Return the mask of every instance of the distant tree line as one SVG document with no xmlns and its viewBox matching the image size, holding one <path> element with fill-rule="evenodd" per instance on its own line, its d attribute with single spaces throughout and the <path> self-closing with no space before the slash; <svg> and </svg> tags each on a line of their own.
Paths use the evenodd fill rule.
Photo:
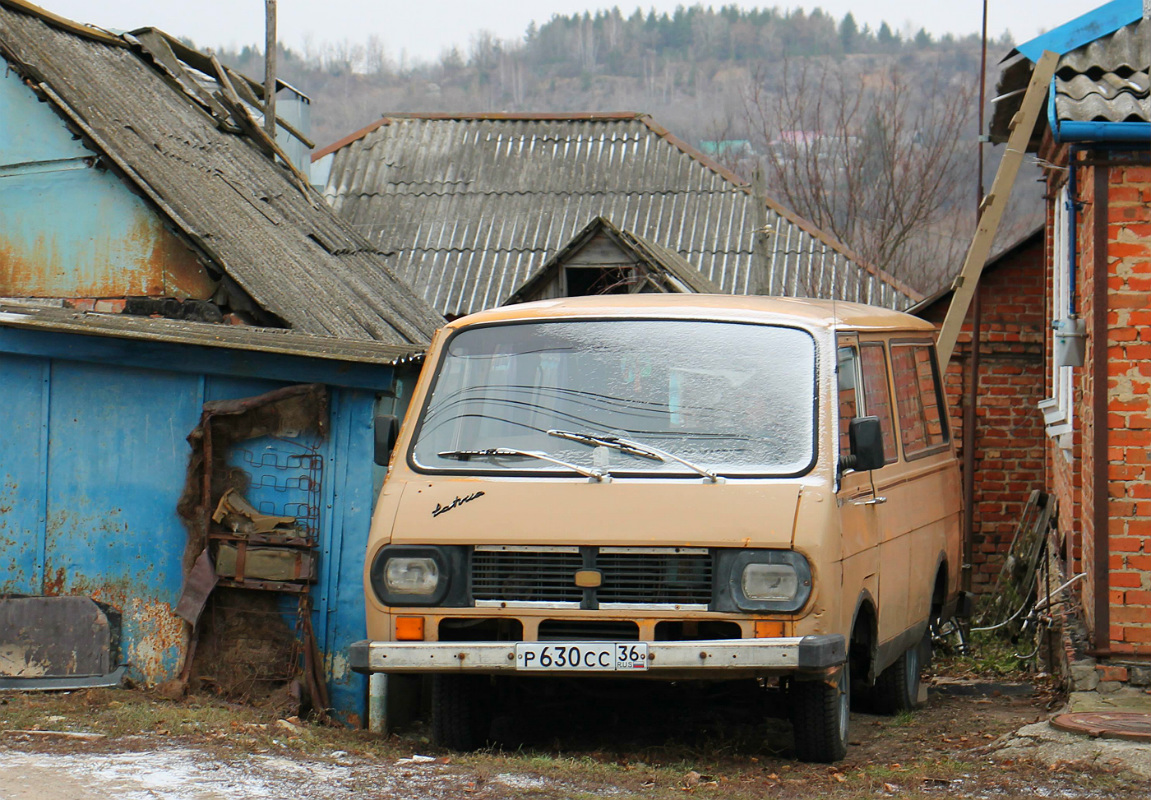
<svg viewBox="0 0 1151 800">
<path fill-rule="evenodd" d="M 618 7 L 593 14 L 556 15 L 538 29 L 534 24 L 528 28 L 524 44 L 528 58 L 536 64 L 563 64 L 615 74 L 640 74 L 642 54 L 653 52 L 680 60 L 746 62 L 767 58 L 863 54 L 894 54 L 905 48 L 925 49 L 937 43 L 923 28 L 906 42 L 885 21 L 874 31 L 867 25 L 860 27 L 850 12 L 840 21 L 817 8 L 813 10 L 747 9 L 729 4 L 718 9 L 696 5 L 678 8 L 672 13 L 643 12 L 638 8 L 626 18 Z M 942 43 L 945 47 L 954 44 L 954 37 L 947 35 Z"/>
</svg>

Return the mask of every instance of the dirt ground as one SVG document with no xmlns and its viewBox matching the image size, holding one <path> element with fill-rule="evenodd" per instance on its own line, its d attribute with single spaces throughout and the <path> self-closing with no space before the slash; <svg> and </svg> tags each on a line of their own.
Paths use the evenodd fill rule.
<svg viewBox="0 0 1151 800">
<path fill-rule="evenodd" d="M 995 757 L 1016 729 L 1049 717 L 1061 699 L 1039 688 L 937 679 L 926 706 L 916 713 L 890 717 L 852 714 L 852 745 L 845 760 L 834 766 L 802 764 L 788 758 L 789 732 L 786 722 L 764 721 L 759 708 L 737 692 L 722 696 L 683 692 L 621 699 L 569 698 L 570 708 L 542 707 L 536 717 L 515 721 L 522 747 L 461 755 L 432 749 L 421 726 L 392 737 L 324 727 L 199 695 L 174 703 L 142 691 L 98 690 L 45 694 L 0 694 L 0 800 L 94 800 L 111 796 L 125 800 L 234 800 L 286 798 L 490 798 L 668 798 L 694 794 L 725 798 L 890 797 L 925 798 L 1148 798 L 1149 782 L 1123 771 L 1117 763 L 1037 763 L 1014 750 L 1010 758 Z"/>
</svg>

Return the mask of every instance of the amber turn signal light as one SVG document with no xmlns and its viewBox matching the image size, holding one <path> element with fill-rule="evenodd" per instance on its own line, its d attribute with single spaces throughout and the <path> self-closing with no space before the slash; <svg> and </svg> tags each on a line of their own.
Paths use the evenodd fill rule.
<svg viewBox="0 0 1151 800">
<path fill-rule="evenodd" d="M 767 638 L 782 637 L 784 634 L 784 622 L 771 620 L 765 621 L 761 620 L 755 622 L 755 638 Z"/>
<path fill-rule="evenodd" d="M 424 617 L 416 617 L 398 616 L 395 621 L 395 633 L 397 641 L 423 641 L 425 637 Z"/>
</svg>

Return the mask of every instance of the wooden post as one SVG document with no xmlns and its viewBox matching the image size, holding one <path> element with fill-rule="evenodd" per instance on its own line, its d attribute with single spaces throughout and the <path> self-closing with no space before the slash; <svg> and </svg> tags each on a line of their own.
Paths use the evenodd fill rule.
<svg viewBox="0 0 1151 800">
<path fill-rule="evenodd" d="M 277 35 L 276 30 L 277 0 L 265 0 L 266 10 L 266 34 L 264 96 L 265 113 L 264 128 L 269 137 L 274 141 L 276 134 L 276 111 L 275 113 Z"/>
<path fill-rule="evenodd" d="M 955 282 L 953 297 L 937 340 L 937 351 L 941 370 L 945 370 L 954 350 L 959 331 L 966 316 L 1033 130 L 1055 71 L 1059 55 L 1046 50 L 1036 65 L 1021 107 L 1011 121 L 1007 149 L 1001 161 L 989 195 L 985 198 L 979 218 L 978 226 L 961 271 Z"/>
<path fill-rule="evenodd" d="M 771 235 L 768 229 L 768 221 L 765 179 L 762 170 L 762 166 L 757 165 L 753 171 L 752 192 L 755 226 L 753 236 L 753 244 L 752 262 L 754 269 L 754 274 L 748 278 L 748 294 L 767 295 L 770 291 L 770 261 L 768 255 L 768 249 Z"/>
</svg>

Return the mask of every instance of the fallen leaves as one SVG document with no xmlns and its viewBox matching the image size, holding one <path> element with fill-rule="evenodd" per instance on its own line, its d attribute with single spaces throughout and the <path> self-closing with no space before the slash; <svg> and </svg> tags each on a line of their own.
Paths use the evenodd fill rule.
<svg viewBox="0 0 1151 800">
<path fill-rule="evenodd" d="M 690 792 L 700 787 L 719 787 L 719 781 L 708 776 L 704 776 L 694 770 L 690 770 L 684 777 L 682 781 L 682 787 L 684 791 Z"/>
</svg>

